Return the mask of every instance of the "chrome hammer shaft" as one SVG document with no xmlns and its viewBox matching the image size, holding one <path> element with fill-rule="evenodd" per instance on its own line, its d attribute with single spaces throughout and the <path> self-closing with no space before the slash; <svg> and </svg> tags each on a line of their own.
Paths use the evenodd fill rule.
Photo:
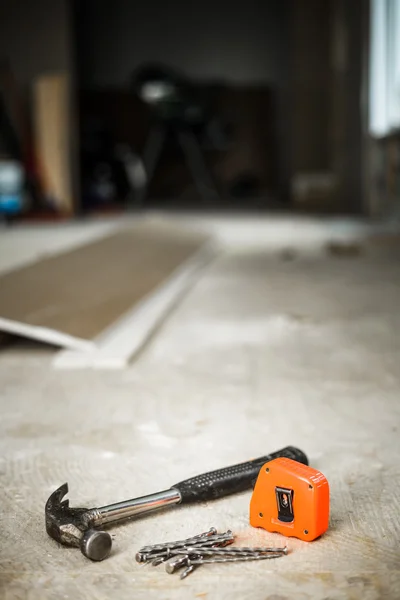
<svg viewBox="0 0 400 600">
<path fill-rule="evenodd" d="M 97 512 L 93 525 L 103 525 L 118 521 L 142 514 L 154 511 L 172 505 L 181 503 L 181 493 L 176 489 L 173 488 L 153 494 L 104 506 L 93 510 Z"/>
</svg>

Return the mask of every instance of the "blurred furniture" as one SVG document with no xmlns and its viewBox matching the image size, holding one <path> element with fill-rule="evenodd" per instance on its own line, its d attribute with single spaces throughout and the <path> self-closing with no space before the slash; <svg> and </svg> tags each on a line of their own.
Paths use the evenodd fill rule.
<svg viewBox="0 0 400 600">
<path fill-rule="evenodd" d="M 276 128 L 277 123 L 276 94 L 268 85 L 216 85 L 213 81 L 198 82 L 199 93 L 209 100 L 210 111 L 218 115 L 227 115 L 234 126 L 228 134 L 228 143 L 219 145 L 214 141 L 211 148 L 206 144 L 207 162 L 218 183 L 220 198 L 215 198 L 215 205 L 221 208 L 228 207 L 248 208 L 255 207 L 269 207 L 280 197 L 279 176 L 279 160 L 280 148 Z M 132 90 L 121 88 L 110 88 L 98 90 L 81 90 L 79 97 L 81 138 L 86 124 L 94 120 L 102 124 L 116 144 L 127 145 L 140 155 L 144 156 L 147 139 L 154 122 L 153 112 Z M 196 204 L 196 194 L 191 194 L 192 178 L 182 158 L 181 152 L 172 136 L 167 136 L 153 176 L 146 186 L 147 204 L 165 207 L 172 203 L 183 207 Z M 244 180 L 253 182 L 251 193 L 244 195 L 235 191 Z"/>
<path fill-rule="evenodd" d="M 169 136 L 174 136 L 181 148 L 199 194 L 206 202 L 218 198 L 218 193 L 211 174 L 208 168 L 201 142 L 201 138 L 207 128 L 208 121 L 210 117 L 208 107 L 194 86 L 186 79 L 166 67 L 157 65 L 147 65 L 137 70 L 134 76 L 134 89 L 141 100 L 149 107 L 152 118 L 152 124 L 144 147 L 143 160 L 144 168 L 147 178 L 147 185 L 142 186 L 141 193 L 136 194 L 135 203 L 142 204 L 147 194 L 148 185 L 152 178 L 163 148 Z"/>
</svg>

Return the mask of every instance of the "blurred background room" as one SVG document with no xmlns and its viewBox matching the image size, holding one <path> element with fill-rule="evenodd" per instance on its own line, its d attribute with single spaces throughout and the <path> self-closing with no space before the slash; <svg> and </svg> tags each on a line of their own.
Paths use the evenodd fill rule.
<svg viewBox="0 0 400 600">
<path fill-rule="evenodd" d="M 396 3 L 335 0 L 251 0 L 244 6 L 221 0 L 193 4 L 178 0 L 172 3 L 93 0 L 40 0 L 34 4 L 19 0 L 2 4 L 0 24 L 2 155 L 3 178 L 11 168 L 17 181 L 24 181 L 22 215 L 72 215 L 153 208 L 189 210 L 272 210 L 369 215 L 386 214 L 396 207 L 392 197 L 396 186 L 396 100 L 390 97 L 398 92 L 396 25 Z M 389 122 L 377 128 L 389 110 Z"/>
</svg>

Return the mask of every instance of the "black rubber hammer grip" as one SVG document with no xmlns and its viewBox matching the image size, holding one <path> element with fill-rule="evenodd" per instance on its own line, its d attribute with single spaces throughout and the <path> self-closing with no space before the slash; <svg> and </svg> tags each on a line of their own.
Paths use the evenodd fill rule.
<svg viewBox="0 0 400 600">
<path fill-rule="evenodd" d="M 253 487 L 262 466 L 267 462 L 280 457 L 290 458 L 308 466 L 308 460 L 306 455 L 300 450 L 292 446 L 288 446 L 279 451 L 270 454 L 244 463 L 240 463 L 229 467 L 216 470 L 200 475 L 194 477 L 178 483 L 172 486 L 173 489 L 177 489 L 180 493 L 182 498 L 181 503 L 190 503 L 217 499 L 232 494 L 244 491 Z"/>
</svg>

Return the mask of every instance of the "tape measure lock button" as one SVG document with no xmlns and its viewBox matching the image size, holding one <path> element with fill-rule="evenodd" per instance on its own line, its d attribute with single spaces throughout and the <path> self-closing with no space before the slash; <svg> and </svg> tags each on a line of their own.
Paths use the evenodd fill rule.
<svg viewBox="0 0 400 600">
<path fill-rule="evenodd" d="M 278 520 L 282 522 L 290 523 L 294 521 L 293 506 L 293 490 L 289 488 L 277 487 L 275 489 L 276 495 L 278 514 Z"/>
</svg>

